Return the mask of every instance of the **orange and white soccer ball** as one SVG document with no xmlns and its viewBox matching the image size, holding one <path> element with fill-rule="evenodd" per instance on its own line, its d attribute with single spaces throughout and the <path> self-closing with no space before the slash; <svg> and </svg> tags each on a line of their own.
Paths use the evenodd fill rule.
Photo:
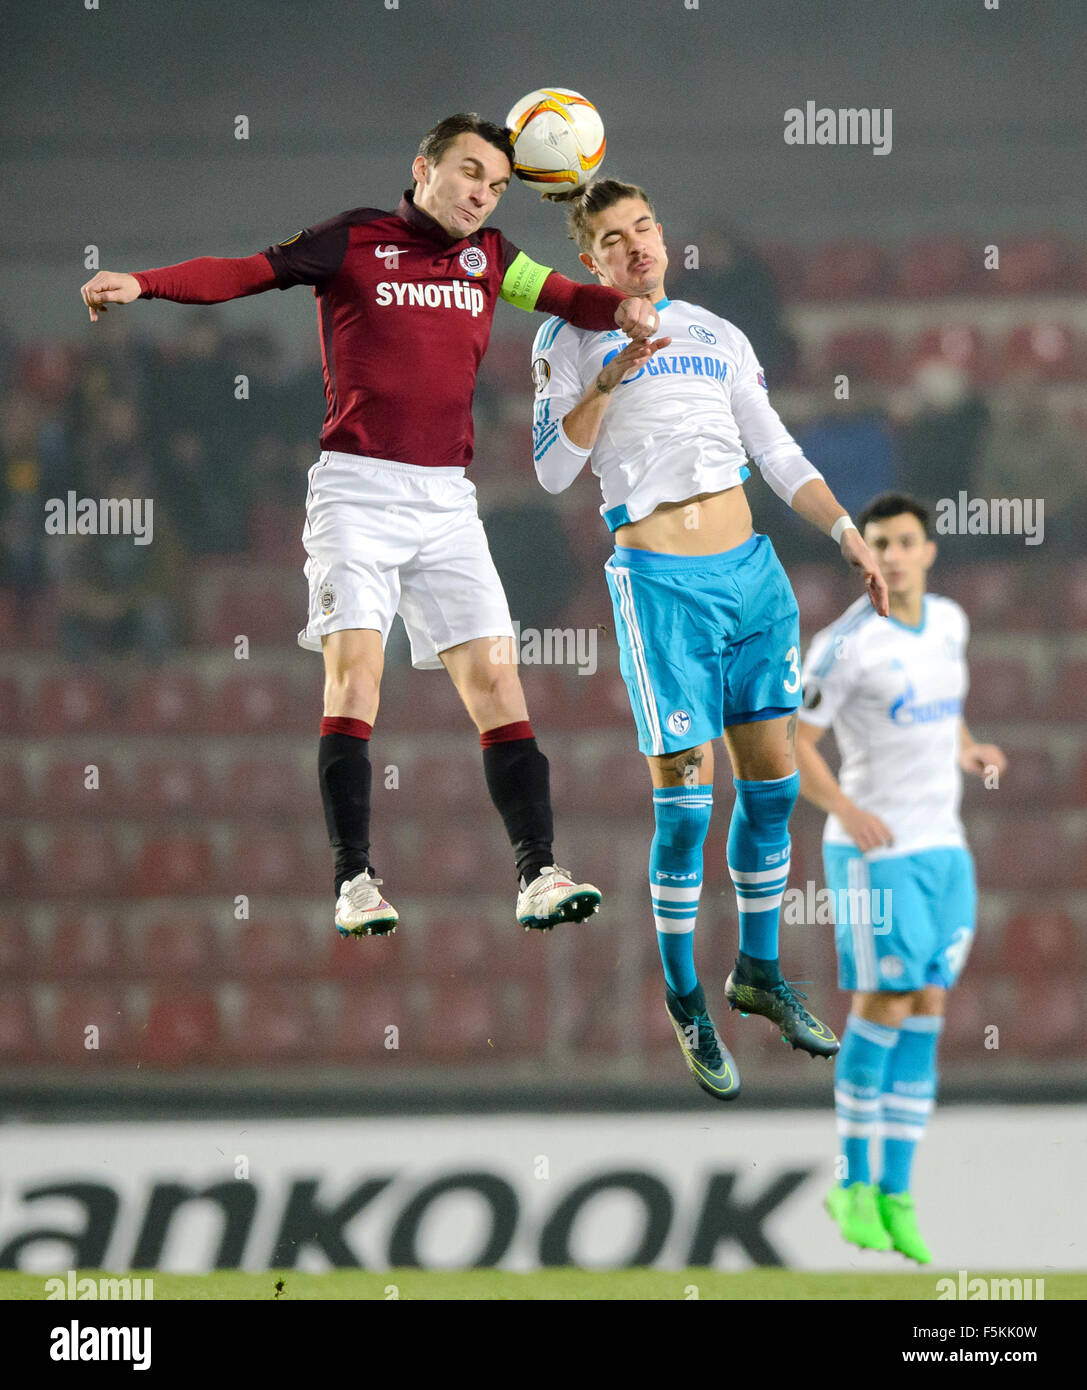
<svg viewBox="0 0 1087 1390">
<path fill-rule="evenodd" d="M 577 92 L 559 87 L 532 91 L 513 106 L 505 120 L 514 144 L 514 172 L 531 187 L 542 193 L 553 193 L 576 188 L 591 178 L 603 160 L 606 142 L 602 120 L 593 103 Z"/>
</svg>

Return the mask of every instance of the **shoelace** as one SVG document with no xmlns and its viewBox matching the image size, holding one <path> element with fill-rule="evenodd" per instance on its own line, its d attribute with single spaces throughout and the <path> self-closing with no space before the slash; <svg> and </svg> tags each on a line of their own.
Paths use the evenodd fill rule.
<svg viewBox="0 0 1087 1390">
<path fill-rule="evenodd" d="M 796 988 L 789 981 L 783 980 L 772 987 L 771 992 L 777 996 L 783 1003 L 795 1010 L 805 1024 L 814 1026 L 816 1022 L 815 1018 L 797 1001 L 808 997 L 806 993 Z"/>
<path fill-rule="evenodd" d="M 708 1058 L 710 1066 L 714 1068 L 720 1067 L 723 1061 L 720 1051 L 714 1026 L 708 1014 L 698 1015 L 696 1020 L 698 1028 L 698 1052 Z"/>
<path fill-rule="evenodd" d="M 379 878 L 370 876 L 365 876 L 362 881 L 353 884 L 345 890 L 345 894 L 354 904 L 357 900 L 356 895 L 367 891 L 369 887 L 382 885 L 383 880 Z"/>
</svg>

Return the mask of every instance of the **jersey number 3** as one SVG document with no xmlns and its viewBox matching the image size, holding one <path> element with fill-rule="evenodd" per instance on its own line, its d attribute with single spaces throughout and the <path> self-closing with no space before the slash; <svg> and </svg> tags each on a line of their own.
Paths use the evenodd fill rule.
<svg viewBox="0 0 1087 1390">
<path fill-rule="evenodd" d="M 787 651 L 785 659 L 789 668 L 789 674 L 783 679 L 784 689 L 790 694 L 795 693 L 800 689 L 801 679 L 801 673 L 799 663 L 799 649 L 794 645 Z"/>
</svg>

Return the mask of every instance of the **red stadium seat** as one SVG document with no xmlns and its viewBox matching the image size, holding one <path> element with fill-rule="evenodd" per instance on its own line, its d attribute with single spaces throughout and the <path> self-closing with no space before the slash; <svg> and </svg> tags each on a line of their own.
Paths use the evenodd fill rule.
<svg viewBox="0 0 1087 1390">
<path fill-rule="evenodd" d="M 107 758 L 103 758 L 95 751 L 88 751 L 84 757 L 62 757 L 51 762 L 45 772 L 38 801 L 42 811 L 46 816 L 72 814 L 92 818 L 99 814 L 114 812 L 129 805 L 124 772 Z M 86 785 L 95 778 L 87 769 L 93 765 L 97 770 L 97 787 Z"/>
<path fill-rule="evenodd" d="M 422 1041 L 408 993 L 396 985 L 382 982 L 342 987 L 337 1004 L 331 1060 L 348 1062 L 366 1058 L 390 1066 L 403 1059 L 416 1064 L 426 1059 L 422 1055 Z M 375 1069 L 371 1076 L 380 1077 L 381 1073 Z"/>
<path fill-rule="evenodd" d="M 471 741 L 473 725 L 449 677 L 442 672 L 412 671 L 389 672 L 389 678 L 383 679 L 382 700 L 383 717 L 390 731 L 398 733 L 417 730 L 461 733 Z"/>
<path fill-rule="evenodd" d="M 218 951 L 217 938 L 212 924 L 203 918 L 185 915 L 152 922 L 138 936 L 137 963 L 141 975 L 149 978 L 160 977 L 173 981 L 183 978 L 199 979 L 217 977 Z"/>
<path fill-rule="evenodd" d="M 794 245 L 786 243 L 768 242 L 760 242 L 757 247 L 758 253 L 769 268 L 779 291 L 784 299 L 791 300 L 798 296 L 802 286 L 804 277 L 804 267 L 801 254 Z"/>
<path fill-rule="evenodd" d="M 40 889 L 43 896 L 68 897 L 77 896 L 112 897 L 123 891 L 125 876 L 121 846 L 109 827 L 76 823 L 62 828 L 51 828 L 42 863 L 49 866 L 48 876 L 43 876 Z"/>
<path fill-rule="evenodd" d="M 475 982 L 448 982 L 431 986 L 423 1022 L 409 1039 L 401 1039 L 401 1047 L 413 1064 L 433 1060 L 444 1062 L 484 1061 L 495 1056 L 500 1044 L 503 1053 L 509 1053 L 515 1025 L 505 1023 L 498 985 Z"/>
<path fill-rule="evenodd" d="M 978 1064 L 990 1055 L 995 1061 L 1000 1058 L 1000 1051 L 986 1051 L 986 1027 L 991 1024 L 999 1025 L 997 1008 L 988 1006 L 992 988 L 968 964 L 966 973 L 949 997 L 944 1026 L 940 1040 L 940 1055 L 948 1061 L 970 1061 Z"/>
<path fill-rule="evenodd" d="M 1076 860 L 1074 841 L 1056 816 L 1043 817 L 1019 815 L 1000 824 L 990 846 L 985 849 L 984 863 L 979 856 L 979 880 L 991 889 L 1038 890 L 1058 890 L 1077 886 L 1085 866 Z"/>
<path fill-rule="evenodd" d="M 1052 978 L 1077 976 L 1084 965 L 1084 952 L 1080 928 L 1068 913 L 1058 909 L 1038 909 L 1018 913 L 1006 923 L 1002 935 L 998 967 L 1002 972 L 1014 977 L 1033 976 Z"/>
<path fill-rule="evenodd" d="M 274 501 L 258 500 L 253 506 L 249 516 L 248 552 L 258 563 L 291 565 L 296 583 L 295 608 L 296 628 L 301 627 L 305 619 L 306 594 L 300 571 L 306 558 L 300 535 L 301 525 L 299 507 L 292 502 L 286 505 Z M 291 595 L 287 592 L 284 596 L 289 600 Z"/>
<path fill-rule="evenodd" d="M 336 979 L 360 987 L 366 983 L 389 984 L 398 980 L 404 968 L 407 936 L 398 932 L 390 935 L 358 938 L 342 938 L 333 926 L 330 912 L 326 928 L 319 937 L 314 967 L 322 978 Z M 396 905 L 406 926 L 410 926 L 414 919 L 411 906 L 400 899 Z"/>
<path fill-rule="evenodd" d="M 281 817 L 295 818 L 309 808 L 315 816 L 320 814 L 320 801 L 315 756 L 304 768 L 295 757 L 274 755 L 269 757 L 242 759 L 223 767 L 218 805 L 222 814 L 231 819 L 251 819 Z"/>
<path fill-rule="evenodd" d="M 98 731 L 109 728 L 111 721 L 109 693 L 105 684 L 99 677 L 80 671 L 68 671 L 44 678 L 34 693 L 32 721 L 35 731 L 45 734 L 82 732 L 87 730 Z"/>
<path fill-rule="evenodd" d="M 995 1021 L 1001 1029 L 1001 1054 L 1029 1058 L 1082 1058 L 1087 1048 L 1082 1004 L 1084 979 L 1067 976 L 1054 978 L 1020 978 L 1010 983 L 1005 1007 Z"/>
<path fill-rule="evenodd" d="M 967 804 L 980 809 L 1003 811 L 1010 806 L 1044 805 L 1060 799 L 1067 770 L 1059 767 L 1044 738 L 1040 735 L 1029 739 L 1001 739 L 1000 744 L 1008 759 L 1008 767 L 993 786 L 986 786 L 985 779 L 974 776 L 965 778 Z"/>
<path fill-rule="evenodd" d="M 33 941 L 29 927 L 22 917 L 10 912 L 5 912 L 0 915 L 0 980 L 11 980 L 32 972 L 35 953 Z"/>
<path fill-rule="evenodd" d="M 1030 719 L 1035 709 L 1034 680 L 1030 667 L 1024 659 L 1007 658 L 980 658 L 971 662 L 971 681 L 965 709 L 967 723 L 990 719 Z"/>
<path fill-rule="evenodd" d="M 11 734 L 22 732 L 25 727 L 23 705 L 18 682 L 12 677 L 0 676 L 0 728 Z"/>
<path fill-rule="evenodd" d="M 288 921 L 259 919 L 251 922 L 235 922 L 230 925 L 231 937 L 228 952 L 228 972 L 250 980 L 264 980 L 299 981 L 321 972 L 320 952 L 305 922 L 297 920 Z M 328 942 L 341 940 L 333 929 L 330 920 L 326 937 Z"/>
<path fill-rule="evenodd" d="M 21 756 L 15 753 L 0 756 L 0 806 L 9 808 L 12 813 L 20 814 L 28 803 L 28 789 Z"/>
<path fill-rule="evenodd" d="M 906 297 L 939 297 L 972 291 L 978 287 L 983 265 L 980 250 L 955 237 L 921 239 L 907 247 L 898 261 L 896 284 L 897 293 Z"/>
<path fill-rule="evenodd" d="M 40 1061 L 42 1050 L 40 1035 L 32 999 L 29 990 L 22 988 L 18 990 L 3 990 L 0 994 L 0 1063 L 7 1065 Z"/>
<path fill-rule="evenodd" d="M 73 984 L 64 986 L 59 992 L 50 1035 L 50 1061 L 81 1064 L 92 1068 L 129 1056 L 132 1028 L 132 1016 L 124 991 L 114 987 L 97 987 Z"/>
<path fill-rule="evenodd" d="M 132 731 L 153 733 L 185 733 L 202 731 L 207 727 L 204 690 L 199 680 L 190 672 L 166 670 L 144 674 L 134 685 L 129 694 L 127 724 Z"/>
<path fill-rule="evenodd" d="M 150 1004 L 146 1025 L 139 1035 L 138 1055 L 144 1063 L 163 1068 L 183 1068 L 191 1065 L 212 1064 L 226 1060 L 217 1001 L 211 992 L 179 994 L 172 990 L 157 996 Z"/>
<path fill-rule="evenodd" d="M 1071 286 L 1068 282 L 1073 269 L 1073 262 L 1065 245 L 1056 237 L 1044 235 L 1021 237 L 1000 247 L 1000 269 L 986 272 L 983 283 L 986 288 L 994 292 L 1012 295 L 1053 292 Z"/>
<path fill-rule="evenodd" d="M 1087 658 L 1073 658 L 1062 663 L 1057 670 L 1053 694 L 1046 714 L 1050 718 L 1082 721 L 1085 707 L 1085 692 L 1087 688 Z"/>
<path fill-rule="evenodd" d="M 216 693 L 212 726 L 218 732 L 235 734 L 290 732 L 300 727 L 313 728 L 320 718 L 305 703 L 283 675 L 253 671 L 246 671 L 231 676 L 224 681 Z"/>
<path fill-rule="evenodd" d="M 887 277 L 884 253 L 877 244 L 857 241 L 823 246 L 807 261 L 802 288 L 802 298 L 817 300 L 837 300 L 866 298 L 881 295 L 886 289 Z"/>
<path fill-rule="evenodd" d="M 1049 379 L 1063 381 L 1073 379 L 1080 374 L 1083 361 L 1083 350 L 1073 330 L 1063 325 L 1050 323 L 1038 323 L 1029 325 L 1022 325 L 1013 330 L 1004 346 L 1001 356 L 1002 370 L 1009 375 L 1023 371 L 1037 372 Z"/>
<path fill-rule="evenodd" d="M 212 799 L 207 771 L 199 758 L 199 752 L 194 750 L 189 756 L 152 760 L 137 765 L 132 778 L 132 807 L 143 815 L 187 813 L 192 814 L 206 814 Z"/>
<path fill-rule="evenodd" d="M 953 364 L 975 380 L 984 374 L 986 367 L 985 343 L 980 330 L 974 325 L 958 323 L 949 323 L 924 330 L 915 341 L 910 352 L 910 363 L 913 368 L 924 362 L 936 359 Z"/>
<path fill-rule="evenodd" d="M 481 883 L 509 882 L 511 891 L 515 888 L 513 869 L 513 854 L 497 816 L 491 816 L 470 826 L 445 820 L 417 822 L 418 854 L 412 865 L 413 887 L 420 892 L 434 891 L 451 894 L 466 891 L 477 891 Z"/>
<path fill-rule="evenodd" d="M 6 896 L 20 898 L 30 893 L 34 885 L 34 872 L 31 857 L 21 836 L 16 832 L 0 832 L 0 891 Z"/>
<path fill-rule="evenodd" d="M 198 642 L 232 655 L 236 636 L 243 635 L 248 638 L 251 651 L 254 647 L 285 646 L 293 640 L 306 619 L 301 605 L 304 595 L 298 576 L 284 569 L 278 583 L 268 580 L 260 584 L 247 572 L 231 577 L 212 598 L 198 621 L 195 635 Z M 291 594 L 284 593 L 284 581 L 289 582 Z"/>
<path fill-rule="evenodd" d="M 212 891 L 214 861 L 211 843 L 201 836 L 193 834 L 175 834 L 150 839 L 143 846 L 131 884 L 132 891 L 138 896 L 163 897 L 178 894 L 198 894 Z"/>
<path fill-rule="evenodd" d="M 323 863 L 318 867 L 308 862 L 296 832 L 283 830 L 253 827 L 235 836 L 234 849 L 228 860 L 230 873 L 237 886 L 237 891 L 249 894 L 294 894 L 307 891 L 315 886 L 315 874 L 319 874 L 316 886 L 324 886 L 328 877 L 328 864 Z"/>
<path fill-rule="evenodd" d="M 844 372 L 857 379 L 878 381 L 886 383 L 898 381 L 902 375 L 895 341 L 889 333 L 876 329 L 858 329 L 835 334 L 823 342 L 821 353 L 824 369 L 829 372 Z"/>
<path fill-rule="evenodd" d="M 479 745 L 473 748 L 470 736 L 444 754 L 423 754 L 413 758 L 409 765 L 400 767 L 397 803 L 414 812 L 420 809 L 464 815 L 485 812 L 491 807 Z"/>
<path fill-rule="evenodd" d="M 130 971 L 125 935 L 117 918 L 98 909 L 72 913 L 64 913 L 56 924 L 47 952 L 47 970 L 53 978 L 92 981 L 122 977 Z"/>
<path fill-rule="evenodd" d="M 991 560 L 956 566 L 940 573 L 936 587 L 937 592 L 957 602 L 965 611 L 973 628 L 993 627 L 1002 630 L 1014 624 L 1017 612 L 1023 608 L 1029 596 L 1023 593 L 1023 572 L 1014 561 Z"/>
<path fill-rule="evenodd" d="M 239 1024 L 231 1045 L 232 1054 L 239 1061 L 264 1064 L 307 1061 L 319 1054 L 321 1042 L 314 1003 L 309 990 L 296 986 L 264 987 L 251 988 L 245 992 Z"/>
<path fill-rule="evenodd" d="M 837 575 L 826 566 L 812 564 L 791 565 L 788 576 L 800 611 L 800 624 L 808 631 L 817 631 L 828 625 L 841 614 L 849 600 L 844 594 Z"/>
<path fill-rule="evenodd" d="M 511 953 L 512 922 L 503 930 L 487 915 L 464 914 L 432 917 L 427 923 L 423 961 L 427 976 L 438 983 L 459 979 L 469 980 L 479 977 L 501 979 L 506 973 L 504 966 Z"/>
</svg>

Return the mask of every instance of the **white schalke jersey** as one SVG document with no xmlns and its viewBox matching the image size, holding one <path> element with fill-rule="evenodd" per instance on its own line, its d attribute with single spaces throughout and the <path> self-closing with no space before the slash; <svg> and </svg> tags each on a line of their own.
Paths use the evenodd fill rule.
<svg viewBox="0 0 1087 1390">
<path fill-rule="evenodd" d="M 966 845 L 960 814 L 962 775 L 959 764 L 962 710 L 968 686 L 965 652 L 970 623 L 960 606 L 946 597 L 924 596 L 922 625 L 916 629 L 875 614 L 866 595 L 858 599 L 838 621 L 816 634 L 804 663 L 802 722 L 833 730 L 842 759 L 837 782 L 857 806 L 880 817 L 893 832 L 894 845 L 870 852 L 869 858 L 882 858 L 929 848 Z M 835 844 L 854 844 L 836 815 L 827 818 L 823 840 Z"/>
<path fill-rule="evenodd" d="M 787 502 L 802 482 L 821 475 L 809 464 L 769 403 L 764 375 L 746 336 L 736 326 L 693 304 L 665 299 L 656 302 L 660 321 L 654 337 L 670 337 L 672 342 L 616 387 L 592 449 L 579 449 L 568 441 L 561 423 L 601 370 L 629 341 L 622 331 L 596 332 L 579 329 L 556 317 L 544 322 L 533 347 L 534 417 L 534 459 L 541 482 L 553 492 L 569 485 L 591 451 L 591 468 L 599 478 L 604 499 L 601 511 L 610 529 L 642 519 L 663 504 L 732 488 L 748 477 L 748 453 Z M 783 467 L 787 470 L 783 486 L 767 470 Z"/>
</svg>

